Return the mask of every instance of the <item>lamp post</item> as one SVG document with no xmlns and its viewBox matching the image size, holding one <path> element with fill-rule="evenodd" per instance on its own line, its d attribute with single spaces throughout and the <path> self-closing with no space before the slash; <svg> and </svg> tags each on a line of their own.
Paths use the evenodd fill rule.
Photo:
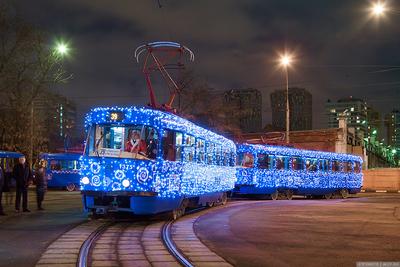
<svg viewBox="0 0 400 267">
<path fill-rule="evenodd" d="M 58 41 L 50 51 L 51 51 L 51 56 L 58 57 L 62 58 L 69 55 L 70 49 L 67 43 L 66 43 L 62 41 Z M 34 127 L 34 98 L 31 103 L 31 108 L 30 112 L 31 114 L 30 118 L 31 120 L 30 125 L 31 123 L 30 132 L 30 137 L 29 158 L 31 162 L 32 165 L 33 163 L 33 151 L 34 147 L 33 143 Z M 32 97 L 33 95 L 33 87 L 32 89 Z"/>
<path fill-rule="evenodd" d="M 280 64 L 284 69 L 286 81 L 286 109 L 285 107 L 286 115 L 286 139 L 285 137 L 286 144 L 289 144 L 290 140 L 289 134 L 290 130 L 290 119 L 289 96 L 289 87 L 288 68 L 292 62 L 292 56 L 288 54 L 285 54 L 280 57 Z"/>
</svg>

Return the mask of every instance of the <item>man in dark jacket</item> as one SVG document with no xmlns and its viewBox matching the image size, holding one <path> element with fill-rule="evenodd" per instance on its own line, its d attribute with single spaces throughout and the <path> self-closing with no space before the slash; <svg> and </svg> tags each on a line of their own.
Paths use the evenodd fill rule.
<svg viewBox="0 0 400 267">
<path fill-rule="evenodd" d="M 42 207 L 42 201 L 43 203 L 45 193 L 47 189 L 47 185 L 46 166 L 46 161 L 42 159 L 39 163 L 38 166 L 37 170 L 35 172 L 35 179 L 34 179 L 36 186 L 37 206 L 38 210 L 44 210 Z"/>
<path fill-rule="evenodd" d="M 30 168 L 26 161 L 25 157 L 20 157 L 19 159 L 19 163 L 14 166 L 13 172 L 13 176 L 16 181 L 16 199 L 15 206 L 16 212 L 19 212 L 20 210 L 21 194 L 22 196 L 22 202 L 23 212 L 29 212 L 31 211 L 27 208 L 28 200 L 28 188 L 29 184 L 32 180 L 32 173 Z"/>
<path fill-rule="evenodd" d="M 2 203 L 2 194 L 5 178 L 5 176 L 1 166 L 0 167 L 0 216 L 2 216 L 6 215 L 3 210 Z"/>
</svg>

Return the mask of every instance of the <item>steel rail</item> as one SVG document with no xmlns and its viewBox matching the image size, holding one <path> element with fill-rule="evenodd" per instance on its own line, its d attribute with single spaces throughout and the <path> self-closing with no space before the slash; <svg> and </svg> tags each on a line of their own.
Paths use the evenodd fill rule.
<svg viewBox="0 0 400 267">
<path fill-rule="evenodd" d="M 89 252 L 93 244 L 98 238 L 102 233 L 104 233 L 107 228 L 112 225 L 112 223 L 108 223 L 101 226 L 94 231 L 89 236 L 84 242 L 81 247 L 79 251 L 78 260 L 76 264 L 77 267 L 87 267 L 88 265 L 88 260 Z"/>
<path fill-rule="evenodd" d="M 170 254 L 174 256 L 179 263 L 183 266 L 188 267 L 194 267 L 194 265 L 180 252 L 176 246 L 176 245 L 172 239 L 171 234 L 171 229 L 173 222 L 173 220 L 172 220 L 165 223 L 162 228 L 161 238 L 164 244 L 170 253 Z"/>
</svg>

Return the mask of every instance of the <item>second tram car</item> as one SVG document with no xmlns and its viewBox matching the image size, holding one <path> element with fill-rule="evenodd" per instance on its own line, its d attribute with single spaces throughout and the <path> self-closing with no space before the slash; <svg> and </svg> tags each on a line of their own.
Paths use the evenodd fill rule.
<svg viewBox="0 0 400 267">
<path fill-rule="evenodd" d="M 79 159 L 81 155 L 76 153 L 43 153 L 39 155 L 39 158 L 46 161 L 46 170 L 48 182 L 47 186 L 50 188 L 64 188 L 69 191 L 73 191 L 79 189 L 80 183 L 79 168 Z"/>
<path fill-rule="evenodd" d="M 226 192 L 233 189 L 236 180 L 235 171 L 236 146 L 232 141 L 199 126 L 181 117 L 165 112 L 148 108 L 136 107 L 123 108 L 119 107 L 112 108 L 95 108 L 87 115 L 85 123 L 88 133 L 84 154 L 81 159 L 81 187 L 85 209 L 94 213 L 104 213 L 114 211 L 125 211 L 137 214 L 153 214 L 167 211 L 171 211 L 174 218 L 181 216 L 187 206 L 210 205 L 217 203 L 225 203 L 227 199 Z"/>
<path fill-rule="evenodd" d="M 285 198 L 291 199 L 293 194 L 311 196 L 323 196 L 328 199 L 334 194 L 338 194 L 345 199 L 350 194 L 359 192 L 362 185 L 362 161 L 361 157 L 353 155 L 297 149 L 285 147 L 261 145 L 240 144 L 237 148 L 237 182 L 235 188 L 232 192 L 235 194 L 246 194 L 264 196 L 268 196 L 274 200 L 278 198 L 279 194 L 284 195 Z"/>
</svg>

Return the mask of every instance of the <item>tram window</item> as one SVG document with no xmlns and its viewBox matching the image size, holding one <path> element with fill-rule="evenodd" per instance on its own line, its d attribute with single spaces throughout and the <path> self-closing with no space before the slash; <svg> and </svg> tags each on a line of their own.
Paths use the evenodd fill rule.
<svg viewBox="0 0 400 267">
<path fill-rule="evenodd" d="M 282 156 L 276 156 L 275 160 L 276 162 L 276 168 L 277 170 L 281 170 L 286 168 L 287 170 L 287 158 Z"/>
<path fill-rule="evenodd" d="M 184 137 L 183 155 L 183 157 L 184 161 L 188 162 L 192 162 L 194 160 L 195 150 L 195 137 L 191 136 L 192 135 L 185 134 Z"/>
<path fill-rule="evenodd" d="M 221 146 L 217 145 L 215 145 L 215 165 L 222 165 L 222 159 Z"/>
<path fill-rule="evenodd" d="M 205 163 L 205 141 L 203 139 L 197 138 L 196 141 L 196 150 L 197 162 L 200 163 Z"/>
<path fill-rule="evenodd" d="M 232 152 L 230 154 L 230 166 L 235 166 L 236 162 L 236 154 Z"/>
<path fill-rule="evenodd" d="M 321 159 L 318 164 L 319 166 L 319 171 L 327 171 L 329 168 L 329 161 L 327 160 Z"/>
<path fill-rule="evenodd" d="M 353 172 L 352 166 L 352 162 L 344 162 L 344 171 L 347 172 Z"/>
<path fill-rule="evenodd" d="M 156 130 L 151 127 L 143 125 L 116 126 L 110 125 L 97 125 L 93 132 L 90 132 L 88 141 L 90 150 L 88 155 L 94 155 L 110 157 L 132 158 L 141 159 L 155 159 L 158 151 L 158 135 Z"/>
<path fill-rule="evenodd" d="M 54 170 L 56 171 L 61 170 L 61 165 L 59 161 L 57 160 L 51 160 L 50 163 L 50 170 Z"/>
<path fill-rule="evenodd" d="M 315 159 L 307 159 L 306 162 L 306 170 L 309 171 L 313 171 L 311 172 L 317 171 L 317 165 L 318 161 Z"/>
<path fill-rule="evenodd" d="M 176 132 L 175 135 L 175 147 L 176 161 L 180 161 L 182 158 L 182 152 L 183 138 L 183 134 L 179 132 Z"/>
<path fill-rule="evenodd" d="M 292 160 L 292 170 L 303 170 L 303 160 L 299 157 L 293 157 Z"/>
<path fill-rule="evenodd" d="M 229 166 L 230 156 L 230 154 L 226 151 L 224 151 L 223 154 L 223 164 L 221 165 L 225 166 Z"/>
<path fill-rule="evenodd" d="M 213 165 L 213 158 L 214 154 L 215 146 L 213 143 L 207 142 L 206 141 L 206 146 L 207 160 L 207 164 L 211 165 L 212 163 Z"/>
<path fill-rule="evenodd" d="M 259 154 L 261 153 L 257 154 L 257 160 L 258 168 L 263 169 L 270 169 L 270 159 L 271 157 L 267 154 Z"/>
<path fill-rule="evenodd" d="M 340 162 L 338 161 L 332 161 L 332 171 L 335 172 L 339 172 L 340 170 Z"/>
<path fill-rule="evenodd" d="M 240 166 L 247 168 L 253 168 L 254 166 L 254 158 L 253 154 L 249 153 L 245 153 L 241 152 L 243 153 L 238 153 L 237 158 L 237 165 Z"/>
<path fill-rule="evenodd" d="M 175 161 L 176 159 L 176 155 L 175 140 L 176 142 L 175 132 L 170 130 L 164 130 L 163 138 L 162 142 L 163 158 L 165 160 L 171 161 Z"/>
<path fill-rule="evenodd" d="M 355 162 L 354 167 L 354 172 L 356 173 L 360 173 L 361 169 L 361 166 L 359 162 Z"/>
</svg>

